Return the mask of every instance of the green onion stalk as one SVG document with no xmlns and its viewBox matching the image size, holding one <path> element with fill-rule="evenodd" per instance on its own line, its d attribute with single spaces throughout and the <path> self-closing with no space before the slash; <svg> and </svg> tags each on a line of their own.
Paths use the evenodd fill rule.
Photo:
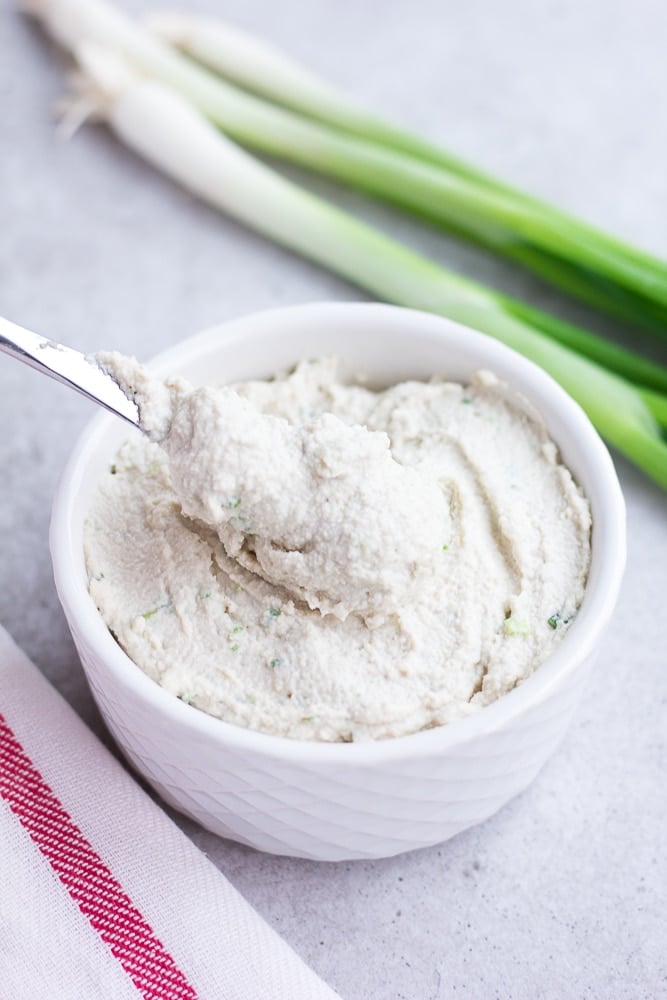
<svg viewBox="0 0 667 1000">
<path fill-rule="evenodd" d="M 667 444 L 663 439 L 660 425 L 665 417 L 663 395 L 636 386 L 539 332 L 523 320 L 511 316 L 492 292 L 439 266 L 291 182 L 235 145 L 173 89 L 141 76 L 116 53 L 91 43 L 75 44 L 73 50 L 81 68 L 79 80 L 80 101 L 105 119 L 123 142 L 157 168 L 202 199 L 268 237 L 339 274 L 378 297 L 391 302 L 436 313 L 488 333 L 542 366 L 577 400 L 606 439 L 667 489 Z"/>
<path fill-rule="evenodd" d="M 147 23 L 156 34 L 228 80 L 269 101 L 363 141 L 359 144 L 325 151 L 334 158 L 331 163 L 300 153 L 297 162 L 347 181 L 522 264 L 552 284 L 613 315 L 667 336 L 667 263 L 625 243 L 473 167 L 439 147 L 378 118 L 275 48 L 224 22 L 185 13 L 166 12 L 150 15 Z M 294 160 L 300 152 L 292 149 L 272 149 L 273 154 Z M 386 151 L 384 157 L 367 149 L 368 142 Z M 239 140 L 261 149 L 256 138 Z M 418 164 L 432 168 L 419 171 Z"/>
<path fill-rule="evenodd" d="M 667 284 L 667 264 L 606 234 L 494 178 L 435 145 L 378 118 L 275 48 L 224 22 L 185 13 L 164 12 L 149 16 L 148 24 L 155 33 L 227 79 L 268 100 L 342 132 L 439 169 L 440 184 L 430 172 L 420 176 L 405 159 L 385 162 L 377 177 L 368 177 L 363 164 L 364 148 L 348 149 L 347 180 L 419 214 L 477 243 L 520 262 L 556 286 L 623 319 L 630 320 L 663 335 L 667 334 L 665 295 Z M 336 164 L 304 162 L 306 166 L 335 173 Z M 451 184 L 453 177 L 465 182 L 461 188 Z M 291 159 L 293 151 L 273 151 Z M 411 183 L 409 190 L 401 183 L 401 176 Z"/>
<path fill-rule="evenodd" d="M 25 5 L 44 20 L 55 37 L 69 47 L 85 40 L 108 46 L 130 61 L 137 70 L 152 76 L 181 93 L 230 137 L 242 144 L 332 176 L 388 201 L 521 263 L 559 287 L 623 319 L 667 336 L 667 264 L 486 176 L 424 142 L 367 116 L 321 84 L 304 98 L 300 78 L 285 83 L 284 63 L 281 72 L 272 71 L 272 62 L 251 44 L 234 63 L 228 59 L 230 45 L 211 44 L 205 49 L 189 40 L 189 51 L 215 65 L 217 72 L 211 72 L 112 8 L 103 0 L 25 0 Z M 226 71 L 244 85 L 288 105 L 281 108 L 219 76 Z M 205 24 L 198 38 L 215 27 Z M 578 350 L 588 353 L 584 340 Z"/>
</svg>

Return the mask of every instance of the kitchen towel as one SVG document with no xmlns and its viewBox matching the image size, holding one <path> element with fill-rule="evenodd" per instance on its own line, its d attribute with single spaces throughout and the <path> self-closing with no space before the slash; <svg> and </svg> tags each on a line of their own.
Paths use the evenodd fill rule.
<svg viewBox="0 0 667 1000">
<path fill-rule="evenodd" d="M 293 1000 L 336 1000 L 337 994 L 310 970 L 137 784 L 0 627 L 0 1000 Z"/>
</svg>

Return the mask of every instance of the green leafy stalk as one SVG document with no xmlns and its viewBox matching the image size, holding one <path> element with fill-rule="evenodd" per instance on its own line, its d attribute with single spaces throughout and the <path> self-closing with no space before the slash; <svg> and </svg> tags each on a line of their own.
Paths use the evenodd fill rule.
<svg viewBox="0 0 667 1000">
<path fill-rule="evenodd" d="M 386 122 L 369 112 L 336 88 L 268 43 L 218 18 L 207 18 L 178 11 L 150 12 L 145 20 L 150 30 L 165 41 L 244 89 L 275 103 L 345 132 L 412 155 L 416 158 L 443 168 L 455 174 L 507 193 L 518 194 L 507 185 L 422 138 Z"/>
<path fill-rule="evenodd" d="M 509 315 L 522 320 L 529 325 L 582 355 L 642 386 L 660 392 L 667 392 L 667 367 L 655 361 L 645 358 L 622 346 L 510 297 L 494 293 L 499 305 L 503 306 Z"/>
<path fill-rule="evenodd" d="M 655 392 L 647 389 L 640 389 L 639 392 L 646 406 L 653 416 L 656 422 L 660 425 L 664 432 L 667 432 L 667 396 Z M 662 435 L 667 437 L 667 433 Z"/>
<path fill-rule="evenodd" d="M 382 121 L 279 51 L 221 21 L 184 14 L 154 15 L 148 22 L 159 35 L 221 75 L 252 92 L 328 127 L 311 135 L 315 150 L 304 135 L 304 148 L 294 148 L 295 135 L 286 134 L 284 145 L 257 134 L 235 135 L 211 108 L 207 113 L 239 141 L 333 175 L 395 203 L 481 245 L 521 263 L 551 283 L 590 304 L 663 335 L 667 335 L 667 263 L 621 241 L 486 174 L 418 136 Z M 336 149 L 330 129 L 357 141 Z M 368 149 L 369 144 L 385 151 L 384 156 Z"/>
<path fill-rule="evenodd" d="M 111 48 L 139 70 L 167 83 L 182 93 L 231 136 L 247 144 L 327 172 L 432 217 L 434 213 L 451 226 L 474 229 L 477 240 L 506 248 L 510 254 L 522 256 L 526 247 L 518 240 L 516 230 L 523 227 L 528 235 L 531 227 L 519 218 L 521 206 L 499 193 L 469 185 L 466 181 L 395 152 L 327 128 L 255 98 L 191 62 L 101 0 L 28 0 L 30 6 L 44 21 L 56 38 L 71 48 L 91 41 Z M 590 333 L 507 298 L 498 297 L 508 312 L 609 368 L 655 390 L 667 389 L 667 368 L 647 361 Z M 577 252 L 594 269 L 597 250 L 583 245 Z M 515 219 L 508 244 L 506 224 Z M 544 235 L 556 247 L 556 236 Z M 642 269 L 636 265 L 633 271 L 642 278 Z M 562 239 L 571 243 L 573 238 L 566 232 Z"/>
<path fill-rule="evenodd" d="M 483 287 L 446 270 L 344 212 L 298 187 L 230 142 L 172 89 L 139 78 L 113 54 L 93 45 L 75 50 L 87 78 L 86 101 L 95 93 L 100 112 L 127 145 L 204 200 L 283 245 L 319 263 L 386 301 L 433 312 L 488 333 L 545 368 L 582 406 L 605 437 L 667 489 L 667 444 L 662 440 L 660 426 L 639 390 L 627 381 L 552 340 L 524 320 L 509 314 L 503 301 Z"/>
<path fill-rule="evenodd" d="M 275 105 L 242 90 L 186 57 L 101 0 L 25 0 L 26 5 L 42 18 L 57 39 L 71 48 L 86 41 L 109 47 L 128 59 L 134 67 L 176 89 L 237 142 L 342 180 L 524 264 L 549 281 L 614 314 L 667 336 L 667 264 L 662 262 L 552 208 L 475 175 L 475 171 L 418 157 L 416 153 L 378 143 Z"/>
</svg>

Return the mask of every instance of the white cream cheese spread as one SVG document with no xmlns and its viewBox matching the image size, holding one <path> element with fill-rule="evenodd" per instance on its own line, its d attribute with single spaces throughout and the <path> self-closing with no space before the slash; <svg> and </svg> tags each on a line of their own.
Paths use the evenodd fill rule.
<svg viewBox="0 0 667 1000">
<path fill-rule="evenodd" d="M 590 507 L 559 457 L 541 419 L 528 403 L 489 373 L 479 372 L 468 387 L 443 381 L 402 383 L 379 393 L 341 379 L 336 361 L 302 362 L 292 374 L 271 381 L 195 389 L 183 381 L 155 382 L 133 361 L 109 354 L 100 359 L 137 398 L 143 425 L 153 442 L 137 432 L 122 448 L 100 486 L 85 527 L 85 550 L 91 594 L 118 642 L 143 671 L 179 697 L 226 721 L 281 736 L 334 741 L 399 736 L 466 716 L 508 691 L 539 666 L 565 634 L 582 600 L 590 558 Z"/>
</svg>

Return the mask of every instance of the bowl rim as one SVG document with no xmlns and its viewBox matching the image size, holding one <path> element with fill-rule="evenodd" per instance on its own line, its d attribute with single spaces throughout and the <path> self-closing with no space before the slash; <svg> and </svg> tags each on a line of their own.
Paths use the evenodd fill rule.
<svg viewBox="0 0 667 1000">
<path fill-rule="evenodd" d="M 626 557 L 625 503 L 610 454 L 581 407 L 541 368 L 505 345 L 484 334 L 437 315 L 379 303 L 357 302 L 317 302 L 257 311 L 213 325 L 154 356 L 147 365 L 157 370 L 181 362 L 185 351 L 189 359 L 212 353 L 212 347 L 234 338 L 252 325 L 280 327 L 293 321 L 314 323 L 333 316 L 344 322 L 420 323 L 445 337 L 463 335 L 489 359 L 484 365 L 493 368 L 495 358 L 515 366 L 536 390 L 530 397 L 538 408 L 556 412 L 575 432 L 595 489 L 587 492 L 605 537 L 605 547 L 594 555 L 600 562 L 596 586 L 586 585 L 586 603 L 563 641 L 526 680 L 488 706 L 460 720 L 399 737 L 350 743 L 335 743 L 291 738 L 256 731 L 216 718 L 184 702 L 148 677 L 114 640 L 78 572 L 72 572 L 77 546 L 74 516 L 75 500 L 86 474 L 87 463 L 117 417 L 102 413 L 94 417 L 81 432 L 62 472 L 53 502 L 49 537 L 55 584 L 70 627 L 108 668 L 130 696 L 149 703 L 166 721 L 191 730 L 193 734 L 220 742 L 219 746 L 305 764 L 372 765 L 385 760 L 430 757 L 498 730 L 521 715 L 531 705 L 544 700 L 555 685 L 591 655 L 612 614 L 621 585 Z"/>
</svg>

